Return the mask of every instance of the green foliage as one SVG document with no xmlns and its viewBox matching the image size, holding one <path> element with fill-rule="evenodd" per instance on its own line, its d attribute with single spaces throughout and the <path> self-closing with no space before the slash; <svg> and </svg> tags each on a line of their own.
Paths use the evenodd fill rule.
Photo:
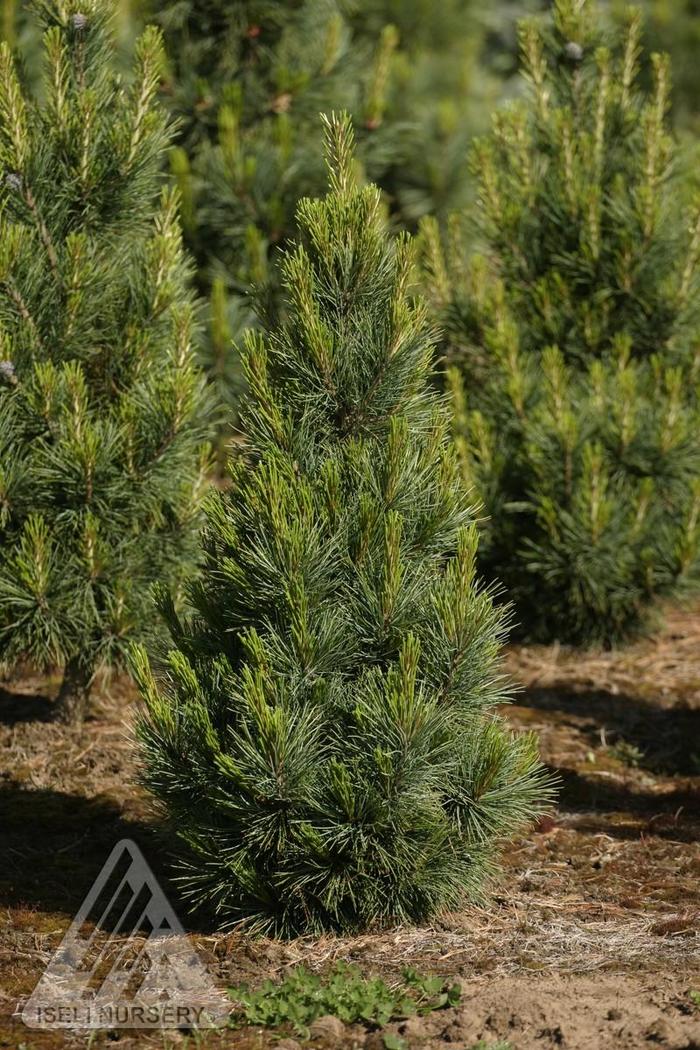
<svg viewBox="0 0 700 1050">
<path fill-rule="evenodd" d="M 619 738 L 606 750 L 609 756 L 632 768 L 638 768 L 645 758 L 645 754 L 639 747 L 623 738 Z"/>
<path fill-rule="evenodd" d="M 153 8 L 165 34 L 170 65 L 163 97 L 181 123 L 180 142 L 171 156 L 171 169 L 182 196 L 185 239 L 197 262 L 199 292 L 211 304 L 202 359 L 218 397 L 234 420 L 243 382 L 233 345 L 260 316 L 267 325 L 278 321 L 286 306 L 279 265 L 281 252 L 296 235 L 296 208 L 301 197 L 321 195 L 325 185 L 319 112 L 351 112 L 358 131 L 357 173 L 378 183 L 397 226 L 410 226 L 423 214 L 462 206 L 469 195 L 466 146 L 475 132 L 485 130 L 488 104 L 500 90 L 500 79 L 484 69 L 481 56 L 485 35 L 474 0 L 451 0 L 437 9 L 421 0 L 398 4 L 388 0 L 300 0 L 285 4 L 261 0 L 232 4 L 208 0 L 206 5 L 180 0 Z"/>
<path fill-rule="evenodd" d="M 148 710 L 140 725 L 147 782 L 165 804 L 185 851 L 182 883 L 196 905 L 211 907 L 222 926 L 247 919 L 255 929 L 283 933 L 416 921 L 479 894 L 499 841 L 528 822 L 550 792 L 530 735 L 512 738 L 492 711 L 506 693 L 497 665 L 504 618 L 474 579 L 475 530 L 449 438 L 449 414 L 432 385 L 433 334 L 423 303 L 413 301 L 408 290 L 412 259 L 409 240 L 387 238 L 376 188 L 358 188 L 353 178 L 352 139 L 347 120 L 334 120 L 327 131 L 331 189 L 324 200 L 303 200 L 298 211 L 303 240 L 283 263 L 290 317 L 266 339 L 251 334 L 244 357 L 250 392 L 243 414 L 248 447 L 232 468 L 231 488 L 210 499 L 203 575 L 189 594 L 198 615 L 183 623 L 162 599 L 176 645 L 157 679 L 140 649 L 134 661 Z"/>
<path fill-rule="evenodd" d="M 478 227 L 486 249 L 484 258 L 469 259 L 465 226 L 455 219 L 442 240 L 434 224 L 424 225 L 425 270 L 433 301 L 446 324 L 457 437 L 464 473 L 482 500 L 486 519 L 480 551 L 484 575 L 502 580 L 515 605 L 521 631 L 527 638 L 585 644 L 618 643 L 646 627 L 659 598 L 681 594 L 697 587 L 700 564 L 700 498 L 698 268 L 700 218 L 697 208 L 684 212 L 684 186 L 673 179 L 673 144 L 667 127 L 668 63 L 655 56 L 656 85 L 650 96 L 637 88 L 640 22 L 632 13 L 625 36 L 608 49 L 600 45 L 601 22 L 593 4 L 558 0 L 552 19 L 541 27 L 527 22 L 521 33 L 528 98 L 496 116 L 493 135 L 476 147 L 475 165 L 480 181 Z"/>
<path fill-rule="evenodd" d="M 698 68 L 697 57 L 700 46 L 700 22 L 696 0 L 641 0 L 640 5 L 645 17 L 643 37 L 645 46 L 649 53 L 661 51 L 670 54 L 674 72 L 673 108 L 675 126 L 697 132 L 700 121 L 700 72 Z M 626 4 L 623 0 L 615 0 L 611 6 L 613 15 L 619 20 L 624 20 Z"/>
<path fill-rule="evenodd" d="M 72 680 L 87 684 L 97 664 L 118 662 L 132 640 L 146 637 L 153 628 L 149 585 L 160 580 L 176 590 L 195 559 L 198 510 L 207 466 L 202 431 L 202 387 L 190 347 L 194 325 L 188 266 L 183 255 L 174 193 L 162 189 L 160 170 L 170 137 L 164 114 L 154 99 L 162 69 L 162 48 L 158 31 L 148 29 L 137 44 L 133 80 L 127 89 L 113 70 L 109 6 L 99 1 L 49 0 L 42 5 L 45 69 L 42 102 L 22 93 L 8 46 L 0 45 L 0 547 L 0 658 L 6 665 L 25 658 L 41 665 L 66 663 Z"/>
<path fill-rule="evenodd" d="M 0 41 L 4 41 L 11 49 L 21 49 L 23 61 L 23 75 L 34 83 L 38 80 L 40 73 L 41 35 L 36 20 L 30 17 L 25 5 L 19 0 L 0 0 Z"/>
<path fill-rule="evenodd" d="M 659 597 L 678 595 L 697 586 L 700 500 L 697 402 L 685 404 L 681 372 L 659 366 L 648 376 L 644 364 L 629 362 L 597 362 L 582 374 L 565 366 L 556 347 L 540 355 L 520 355 L 514 349 L 510 358 L 497 360 L 483 399 L 473 398 L 479 407 L 469 408 L 461 375 L 454 369 L 450 374 L 456 409 L 457 439 L 466 481 L 474 486 L 488 514 L 481 541 L 482 567 L 487 578 L 500 578 L 514 602 L 522 634 L 534 640 L 557 639 L 575 644 L 609 644 L 625 640 L 647 626 Z"/>
<path fill-rule="evenodd" d="M 40 15 L 42 7 L 41 0 L 0 0 L 0 41 L 5 40 L 21 59 L 20 78 L 23 84 L 29 86 L 33 92 L 40 92 L 43 72 L 43 29 Z M 112 42 L 112 63 L 117 65 L 120 73 L 128 78 L 131 74 L 134 45 L 144 26 L 142 14 L 142 0 L 113 0 L 110 6 L 111 18 L 110 31 Z"/>
<path fill-rule="evenodd" d="M 345 75 L 362 73 L 360 62 L 372 56 L 368 50 L 355 57 L 351 54 L 349 30 L 342 7 L 333 0 L 296 0 L 287 6 L 267 0 L 247 0 L 234 6 L 211 1 L 206 4 L 186 3 L 159 5 L 156 12 L 168 43 L 170 83 L 174 107 L 182 122 L 181 137 L 182 143 L 215 142 L 221 129 L 222 105 L 244 130 L 268 114 L 275 116 L 293 111 L 296 119 L 311 121 L 324 100 L 319 92 L 345 91 L 353 99 L 356 89 Z"/>
<path fill-rule="evenodd" d="M 590 0 L 582 6 L 559 0 L 551 25 L 543 29 L 530 21 L 521 27 L 523 72 L 529 88 L 528 100 L 497 113 L 492 136 L 477 143 L 473 160 L 480 186 L 479 228 L 504 289 L 508 310 L 516 317 L 521 350 L 531 353 L 556 344 L 568 362 L 581 365 L 610 351 L 623 332 L 633 357 L 647 357 L 662 349 L 683 356 L 698 336 L 697 262 L 700 244 L 697 206 L 687 214 L 677 204 L 682 188 L 673 178 L 674 148 L 667 121 L 670 77 L 667 57 L 654 55 L 655 86 L 648 96 L 637 89 L 641 24 L 638 14 L 631 15 L 625 36 L 612 47 L 603 46 L 603 27 Z M 484 343 L 479 307 L 469 302 L 456 305 L 458 333 L 466 356 Z M 495 304 L 485 304 L 488 321 L 494 313 Z"/>
<path fill-rule="evenodd" d="M 381 186 L 396 224 L 409 228 L 425 214 L 444 215 L 465 205 L 471 196 L 472 184 L 467 175 L 468 148 L 474 135 L 487 129 L 490 111 L 508 87 L 515 21 L 513 5 L 504 4 L 497 13 L 474 0 L 444 0 L 439 5 L 430 0 L 355 0 L 347 5 L 354 36 L 377 38 L 387 24 L 395 27 L 398 39 L 387 78 L 383 121 L 386 129 L 391 131 L 391 150 L 381 150 L 378 164 L 369 138 L 366 163 L 370 177 Z"/>
<path fill-rule="evenodd" d="M 183 201 L 182 217 L 187 244 L 196 259 L 199 291 L 211 303 L 202 359 L 219 401 L 226 406 L 229 418 L 234 418 L 243 380 L 233 342 L 262 315 L 266 320 L 277 313 L 280 299 L 279 279 L 273 256 L 293 232 L 295 211 L 300 197 L 319 195 L 324 184 L 319 113 L 345 108 L 361 115 L 381 111 L 381 97 L 369 100 L 373 82 L 381 93 L 385 66 L 396 41 L 389 34 L 379 52 L 367 42 L 354 40 L 336 0 L 303 0 L 289 4 L 249 0 L 244 3 L 181 3 L 159 5 L 156 14 L 164 30 L 169 56 L 169 78 L 164 98 L 181 124 L 178 146 L 171 155 L 171 168 Z"/>
<path fill-rule="evenodd" d="M 319 1017 L 331 1015 L 348 1024 L 360 1023 L 370 1026 L 381 1026 L 413 1016 L 424 1016 L 442 1007 L 458 1005 L 460 995 L 459 985 L 447 986 L 442 978 L 421 975 L 412 969 L 405 970 L 400 985 L 390 986 L 380 978 L 364 978 L 357 967 L 340 962 L 323 978 L 302 967 L 295 968 L 279 983 L 268 980 L 257 990 L 251 991 L 245 986 L 231 989 L 229 994 L 238 1005 L 230 1021 L 234 1027 L 248 1025 L 270 1027 L 289 1025 L 299 1036 L 308 1037 L 310 1024 Z"/>
</svg>

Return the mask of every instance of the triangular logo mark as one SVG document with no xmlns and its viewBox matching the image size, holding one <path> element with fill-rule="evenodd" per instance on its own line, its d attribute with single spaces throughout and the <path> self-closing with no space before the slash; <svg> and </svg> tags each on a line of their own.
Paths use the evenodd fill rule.
<svg viewBox="0 0 700 1050">
<path fill-rule="evenodd" d="M 132 840 L 124 839 L 114 847 L 47 968 L 19 1016 L 31 1028 L 66 1029 L 211 1027 L 227 1019 L 231 1005 L 207 972 L 140 849 Z"/>
</svg>

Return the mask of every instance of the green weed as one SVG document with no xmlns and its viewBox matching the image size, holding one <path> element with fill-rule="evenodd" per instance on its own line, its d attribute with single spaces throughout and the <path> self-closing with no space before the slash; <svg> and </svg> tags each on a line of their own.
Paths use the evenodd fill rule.
<svg viewBox="0 0 700 1050">
<path fill-rule="evenodd" d="M 621 738 L 608 748 L 607 752 L 610 757 L 632 768 L 638 768 L 645 756 L 644 752 L 635 745 Z"/>
<path fill-rule="evenodd" d="M 356 966 L 339 963 L 324 978 L 302 967 L 295 968 L 279 984 L 268 980 L 253 992 L 246 986 L 232 988 L 228 992 L 237 1005 L 230 1022 L 235 1028 L 250 1025 L 267 1027 L 290 1026 L 298 1036 L 308 1037 L 310 1024 L 321 1016 L 332 1015 L 347 1024 L 360 1023 L 374 1027 L 418 1015 L 425 1015 L 443 1007 L 456 1005 L 460 996 L 459 985 L 446 985 L 441 977 L 419 975 L 413 968 L 404 970 L 401 983 L 393 988 L 380 978 L 364 978 Z M 402 1050 L 393 1036 L 387 1036 L 391 1044 L 386 1050 Z"/>
</svg>

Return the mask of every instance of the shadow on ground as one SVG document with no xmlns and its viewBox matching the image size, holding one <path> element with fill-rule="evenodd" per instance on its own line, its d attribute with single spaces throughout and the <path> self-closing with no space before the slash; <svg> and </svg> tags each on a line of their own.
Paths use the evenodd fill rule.
<svg viewBox="0 0 700 1050">
<path fill-rule="evenodd" d="M 159 877 L 164 877 L 165 851 L 155 829 L 145 824 L 125 819 L 119 807 L 108 799 L 83 797 L 52 790 L 26 788 L 10 781 L 0 786 L 0 852 L 4 860 L 0 873 L 0 907 L 27 907 L 44 911 L 74 914 L 116 842 L 125 838 L 133 839 L 140 847 Z"/>
<path fill-rule="evenodd" d="M 681 842 L 692 843 L 700 840 L 700 787 L 696 784 L 662 793 L 618 780 L 598 778 L 593 775 L 584 775 L 573 769 L 560 767 L 556 771 L 560 779 L 559 807 L 561 814 L 568 818 L 575 817 L 577 830 L 584 832 L 605 833 L 616 839 L 636 840 L 645 835 Z M 610 820 L 612 814 L 624 815 L 624 819 Z"/>
<path fill-rule="evenodd" d="M 50 697 L 43 695 L 32 695 L 20 694 L 8 690 L 0 686 L 0 723 L 7 725 L 13 725 L 24 722 L 45 722 L 51 720 L 53 702 Z"/>
<path fill-rule="evenodd" d="M 601 729 L 612 748 L 621 741 L 639 750 L 638 765 L 654 772 L 672 775 L 697 775 L 700 771 L 700 710 L 682 706 L 660 707 L 632 695 L 599 690 L 568 690 L 561 686 L 526 688 L 516 696 L 516 705 L 570 717 L 578 730 L 586 734 L 591 745 L 601 745 Z"/>
<path fill-rule="evenodd" d="M 118 804 L 105 797 L 89 798 L 53 790 L 26 788 L 15 782 L 0 784 L 0 855 L 4 859 L 0 871 L 0 908 L 16 908 L 51 914 L 60 913 L 73 918 L 116 843 L 128 838 L 138 845 L 185 928 L 188 932 L 211 933 L 212 927 L 207 915 L 191 916 L 174 880 L 171 847 L 172 838 L 167 827 L 126 818 Z"/>
</svg>

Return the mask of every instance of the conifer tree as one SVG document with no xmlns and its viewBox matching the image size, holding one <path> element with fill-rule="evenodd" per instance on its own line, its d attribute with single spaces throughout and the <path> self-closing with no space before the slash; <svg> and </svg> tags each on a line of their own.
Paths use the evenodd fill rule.
<svg viewBox="0 0 700 1050">
<path fill-rule="evenodd" d="M 194 317 L 188 266 L 182 250 L 175 195 L 163 187 L 160 172 L 171 134 L 156 98 L 163 60 L 160 33 L 148 28 L 137 45 L 132 84 L 126 89 L 113 69 L 109 5 L 102 0 L 45 0 L 43 6 L 45 75 L 42 102 L 22 92 L 8 45 L 0 45 L 0 548 L 0 659 L 7 668 L 20 660 L 66 668 L 56 711 L 65 720 L 80 720 L 97 666 L 117 664 L 131 641 L 148 636 L 152 626 L 150 584 L 167 581 L 175 591 L 195 558 L 198 509 L 207 465 L 202 433 L 203 391 L 191 349 Z"/>
<path fill-rule="evenodd" d="M 438 11 L 425 2 L 299 0 L 286 4 L 255 0 L 232 4 L 215 0 L 202 4 L 179 0 L 153 8 L 165 35 L 170 64 L 163 97 L 181 124 L 178 148 L 171 154 L 172 168 L 182 199 L 182 215 L 187 243 L 197 261 L 199 291 L 210 304 L 203 360 L 219 400 L 227 406 L 228 419 L 234 418 L 241 385 L 238 356 L 231 347 L 260 315 L 273 324 L 285 310 L 278 264 L 281 249 L 295 236 L 295 213 L 300 198 L 322 194 L 325 183 L 318 113 L 344 109 L 352 114 L 359 134 L 357 161 L 364 175 L 380 185 L 397 227 L 412 225 L 424 213 L 462 205 L 468 193 L 466 145 L 475 130 L 485 130 L 486 100 L 496 96 L 500 80 L 481 67 L 484 32 L 473 0 L 451 0 Z"/>
<path fill-rule="evenodd" d="M 697 388 L 700 375 L 698 268 L 700 222 L 697 209 L 684 209 L 685 188 L 673 172 L 674 146 L 668 129 L 669 69 L 665 56 L 653 56 L 656 84 L 649 95 L 638 85 L 640 18 L 632 12 L 623 38 L 605 46 L 600 17 L 593 3 L 559 0 L 545 24 L 525 23 L 521 33 L 523 64 L 530 94 L 524 102 L 497 115 L 492 136 L 477 145 L 474 161 L 480 188 L 476 217 L 485 255 L 470 260 L 466 227 L 456 219 L 442 245 L 435 224 L 424 225 L 426 269 L 433 300 L 446 326 L 463 469 L 483 500 L 486 517 L 480 562 L 487 578 L 502 580 L 514 601 L 521 632 L 533 639 L 611 644 L 646 627 L 660 597 L 682 594 L 698 584 L 700 534 L 700 454 Z"/>
<path fill-rule="evenodd" d="M 325 199 L 302 201 L 298 215 L 303 242 L 286 256 L 283 269 L 290 315 L 269 337 L 250 335 L 244 353 L 250 392 L 242 409 L 248 448 L 232 467 L 232 487 L 211 497 L 205 533 L 205 567 L 190 596 L 197 615 L 183 622 L 162 598 L 175 646 L 157 673 L 139 648 L 134 661 L 148 709 L 140 725 L 148 783 L 167 809 L 185 851 L 183 883 L 196 904 L 212 908 L 222 925 L 246 919 L 257 929 L 286 933 L 417 920 L 478 894 L 499 842 L 533 817 L 549 790 L 530 735 L 513 738 L 493 711 L 506 692 L 497 661 L 504 618 L 474 577 L 475 530 L 449 438 L 449 414 L 431 382 L 433 333 L 423 306 L 408 295 L 412 248 L 405 236 L 393 244 L 385 233 L 377 190 L 353 182 L 351 129 L 347 119 L 334 119 L 327 130 L 331 188 Z"/>
<path fill-rule="evenodd" d="M 210 303 L 201 357 L 219 403 L 227 408 L 219 445 L 220 468 L 224 468 L 228 441 L 243 382 L 234 345 L 260 315 L 270 319 L 280 307 L 280 287 L 273 255 L 291 234 L 297 201 L 305 195 L 318 195 L 323 189 L 318 113 L 335 107 L 361 111 L 368 103 L 370 68 L 380 68 L 379 93 L 394 40 L 386 38 L 383 56 L 375 60 L 369 45 L 354 47 L 340 4 L 334 0 L 297 0 L 290 4 L 251 0 L 233 5 L 213 0 L 203 4 L 177 1 L 153 9 L 164 32 L 169 59 L 163 99 L 179 123 L 178 145 L 171 153 L 171 169 L 181 196 L 181 213 L 186 242 L 197 263 L 198 291 Z"/>
</svg>

